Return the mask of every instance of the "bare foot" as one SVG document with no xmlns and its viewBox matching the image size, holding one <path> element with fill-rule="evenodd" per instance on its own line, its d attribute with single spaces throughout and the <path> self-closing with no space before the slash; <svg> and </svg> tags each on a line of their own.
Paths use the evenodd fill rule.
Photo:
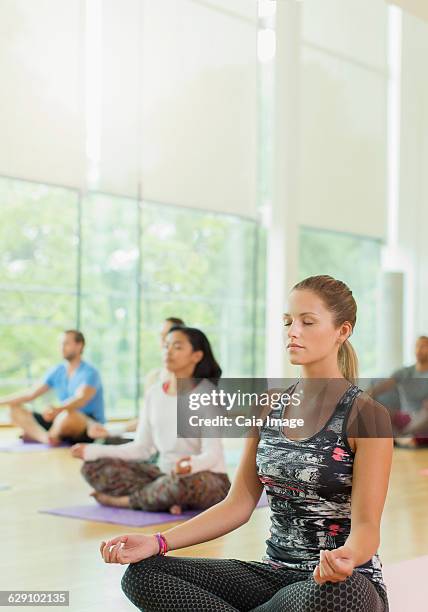
<svg viewBox="0 0 428 612">
<path fill-rule="evenodd" d="M 48 438 L 48 444 L 51 446 L 55 447 L 60 446 L 62 442 L 60 438 L 58 437 L 49 435 Z"/>
<path fill-rule="evenodd" d="M 182 513 L 182 507 L 176 504 L 174 505 L 173 505 L 169 508 L 169 512 L 174 515 L 178 515 Z"/>
<path fill-rule="evenodd" d="M 112 506 L 113 504 L 112 503 L 114 499 L 113 496 L 108 495 L 100 492 L 94 491 L 90 493 L 90 496 L 94 497 L 99 504 L 107 506 Z"/>
<path fill-rule="evenodd" d="M 36 440 L 30 436 L 24 433 L 19 436 L 19 438 L 24 442 L 35 442 Z"/>
<path fill-rule="evenodd" d="M 19 436 L 20 439 L 25 443 L 32 443 L 36 442 L 44 444 L 49 444 L 49 437 L 46 431 L 46 435 L 45 435 L 38 437 L 33 437 L 29 435 L 24 433 Z"/>
<path fill-rule="evenodd" d="M 96 491 L 91 491 L 90 496 L 94 497 L 99 504 L 106 506 L 124 508 L 129 508 L 129 498 L 126 496 L 117 497 Z"/>
<path fill-rule="evenodd" d="M 87 435 L 90 437 L 94 439 L 105 438 L 109 436 L 109 433 L 107 429 L 101 424 L 97 423 L 93 423 L 88 427 L 87 431 Z"/>
</svg>

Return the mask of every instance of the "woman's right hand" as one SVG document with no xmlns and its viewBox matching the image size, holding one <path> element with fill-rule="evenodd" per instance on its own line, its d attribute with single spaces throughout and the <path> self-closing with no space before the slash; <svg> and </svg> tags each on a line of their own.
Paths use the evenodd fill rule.
<svg viewBox="0 0 428 612">
<path fill-rule="evenodd" d="M 100 546 L 101 556 L 106 563 L 114 563 L 125 564 L 134 563 L 158 554 L 159 550 L 159 546 L 156 537 L 153 535 L 131 534 L 116 537 L 106 542 L 103 541 Z"/>
</svg>

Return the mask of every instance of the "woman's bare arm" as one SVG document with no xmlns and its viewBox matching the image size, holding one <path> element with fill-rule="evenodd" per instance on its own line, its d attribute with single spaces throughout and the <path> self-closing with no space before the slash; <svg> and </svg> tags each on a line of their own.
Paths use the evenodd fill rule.
<svg viewBox="0 0 428 612">
<path fill-rule="evenodd" d="M 392 460 L 393 442 L 391 438 L 358 438 L 356 442 L 357 447 L 354 464 L 351 511 L 351 531 L 344 545 L 352 549 L 355 566 L 361 565 L 369 560 L 377 550 L 380 540 L 380 523 L 387 492 Z"/>
<path fill-rule="evenodd" d="M 248 521 L 258 502 L 264 487 L 258 478 L 256 466 L 256 453 L 259 440 L 254 433 L 254 437 L 250 437 L 246 440 L 238 468 L 228 495 L 224 500 L 190 520 L 178 526 L 163 532 L 170 550 L 182 548 L 215 539 L 236 529 Z"/>
</svg>

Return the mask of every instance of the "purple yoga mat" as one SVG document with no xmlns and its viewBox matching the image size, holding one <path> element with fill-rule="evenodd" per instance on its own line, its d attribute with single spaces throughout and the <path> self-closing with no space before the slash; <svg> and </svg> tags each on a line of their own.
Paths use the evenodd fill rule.
<svg viewBox="0 0 428 612">
<path fill-rule="evenodd" d="M 173 522 L 188 519 L 198 514 L 200 511 L 186 511 L 179 515 L 173 515 L 168 512 L 150 512 L 137 510 L 108 507 L 96 504 L 83 505 L 41 510 L 39 512 L 60 516 L 85 520 L 110 523 L 136 527 L 140 527 L 169 522 Z M 266 495 L 263 494 L 257 506 L 258 508 L 268 506 Z"/>
<path fill-rule="evenodd" d="M 24 441 L 21 439 L 10 439 L 8 440 L 0 440 L 0 452 L 37 452 L 49 450 L 52 450 L 56 448 L 65 447 L 70 445 L 63 443 L 58 447 L 53 446 L 37 442 Z"/>
</svg>

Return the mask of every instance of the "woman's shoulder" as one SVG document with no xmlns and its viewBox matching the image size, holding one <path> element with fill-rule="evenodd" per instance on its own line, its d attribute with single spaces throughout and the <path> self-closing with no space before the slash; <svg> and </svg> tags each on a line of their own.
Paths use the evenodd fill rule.
<svg viewBox="0 0 428 612">
<path fill-rule="evenodd" d="M 353 437 L 392 437 L 392 430 L 391 419 L 389 411 L 385 406 L 370 396 L 363 389 L 358 389 L 359 391 L 354 400 L 348 421 L 348 436 Z"/>
<path fill-rule="evenodd" d="M 195 381 L 196 385 L 192 391 L 200 393 L 204 392 L 208 392 L 209 393 L 214 390 L 217 389 L 217 385 L 214 384 L 211 380 L 204 378 L 202 379 L 198 379 Z"/>
<path fill-rule="evenodd" d="M 159 380 L 149 386 L 144 395 L 144 402 L 145 404 L 150 403 L 152 402 L 154 398 L 158 397 L 162 394 L 163 394 L 162 382 Z"/>
</svg>

